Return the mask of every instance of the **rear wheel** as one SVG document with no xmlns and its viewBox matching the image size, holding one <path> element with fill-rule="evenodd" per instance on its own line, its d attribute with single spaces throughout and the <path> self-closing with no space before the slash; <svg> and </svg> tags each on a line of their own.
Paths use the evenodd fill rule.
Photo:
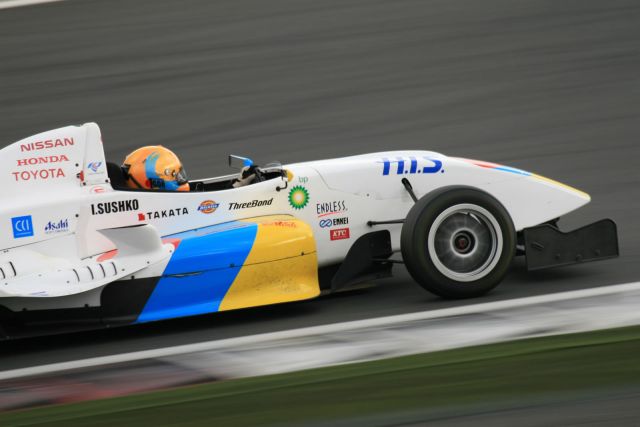
<svg viewBox="0 0 640 427">
<path fill-rule="evenodd" d="M 450 187 L 432 193 L 419 200 L 410 211 L 403 226 L 401 236 L 401 250 L 406 267 L 414 279 L 425 289 L 445 298 L 468 298 L 482 295 L 497 286 L 507 273 L 515 252 L 516 235 L 512 221 L 506 209 L 492 196 L 479 190 L 465 187 Z"/>
</svg>

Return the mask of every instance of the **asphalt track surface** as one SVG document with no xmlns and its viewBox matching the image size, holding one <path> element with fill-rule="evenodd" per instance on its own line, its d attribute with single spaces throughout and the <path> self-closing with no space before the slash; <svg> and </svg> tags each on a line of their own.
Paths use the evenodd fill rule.
<svg viewBox="0 0 640 427">
<path fill-rule="evenodd" d="M 419 289 L 400 266 L 397 276 L 374 288 L 302 302 L 119 329 L 0 343 L 0 366 L 4 369 L 336 322 L 640 280 L 640 85 L 640 4 L 635 0 L 594 1 L 448 0 L 365 1 L 263 0 L 173 1 L 75 0 L 0 11 L 0 139 L 3 145 L 47 129 L 94 120 L 101 125 L 108 158 L 119 162 L 131 148 L 160 143 L 177 151 L 192 178 L 226 173 L 226 154 L 248 155 L 259 163 L 301 161 L 392 149 L 430 149 L 452 155 L 500 162 L 545 175 L 589 192 L 594 201 L 561 222 L 567 229 L 607 216 L 618 222 L 622 257 L 615 260 L 528 274 L 519 259 L 503 284 L 487 297 L 471 301 L 443 301 Z"/>
</svg>

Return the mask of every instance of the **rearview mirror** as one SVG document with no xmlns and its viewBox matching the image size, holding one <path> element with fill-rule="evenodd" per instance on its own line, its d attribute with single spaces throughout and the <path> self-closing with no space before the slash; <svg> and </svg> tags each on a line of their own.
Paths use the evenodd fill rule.
<svg viewBox="0 0 640 427">
<path fill-rule="evenodd" d="M 253 161 L 251 159 L 239 156 L 233 155 L 229 155 L 228 160 L 229 167 L 240 170 L 244 167 L 249 167 L 253 165 Z"/>
</svg>

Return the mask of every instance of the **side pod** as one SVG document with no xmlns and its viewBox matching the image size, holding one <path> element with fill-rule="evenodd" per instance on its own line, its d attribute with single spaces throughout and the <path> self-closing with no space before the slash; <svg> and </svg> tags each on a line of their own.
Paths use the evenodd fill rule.
<svg viewBox="0 0 640 427">
<path fill-rule="evenodd" d="M 619 255 L 617 230 L 615 222 L 610 219 L 604 219 L 570 232 L 562 232 L 554 225 L 546 224 L 524 229 L 523 233 L 527 268 L 530 271 L 585 262 L 614 258 Z"/>
</svg>

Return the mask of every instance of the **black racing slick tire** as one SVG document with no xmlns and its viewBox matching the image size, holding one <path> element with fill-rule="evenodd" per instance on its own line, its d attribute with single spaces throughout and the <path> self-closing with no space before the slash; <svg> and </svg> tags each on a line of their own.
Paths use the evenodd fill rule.
<svg viewBox="0 0 640 427">
<path fill-rule="evenodd" d="M 428 194 L 419 200 L 408 213 L 401 231 L 401 249 L 405 266 L 415 281 L 425 289 L 443 298 L 456 299 L 477 297 L 487 293 L 499 284 L 507 273 L 516 250 L 516 234 L 513 223 L 508 212 L 499 201 L 487 193 L 474 188 L 457 186 L 443 188 Z"/>
</svg>

